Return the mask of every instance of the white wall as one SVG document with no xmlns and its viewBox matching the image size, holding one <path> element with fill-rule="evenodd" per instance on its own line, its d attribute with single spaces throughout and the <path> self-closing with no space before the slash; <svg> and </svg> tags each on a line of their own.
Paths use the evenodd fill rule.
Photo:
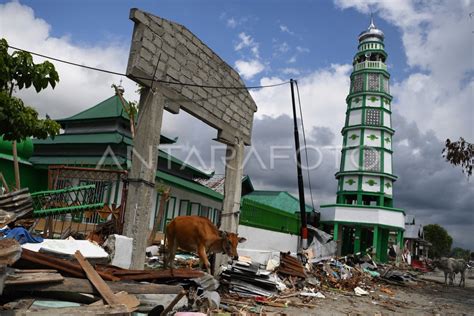
<svg viewBox="0 0 474 316">
<path fill-rule="evenodd" d="M 270 258 L 279 258 L 281 252 L 279 251 L 296 253 L 298 249 L 298 242 L 299 236 L 283 233 L 271 231 L 239 224 L 238 231 L 239 236 L 247 238 L 246 242 L 239 244 L 238 249 L 238 254 L 241 256 L 250 256 L 254 262 L 266 263 Z"/>
<path fill-rule="evenodd" d="M 321 221 L 334 221 L 354 223 L 380 224 L 404 229 L 405 225 L 405 215 L 401 212 L 374 208 L 346 207 L 339 206 L 335 207 L 321 207 Z"/>
</svg>

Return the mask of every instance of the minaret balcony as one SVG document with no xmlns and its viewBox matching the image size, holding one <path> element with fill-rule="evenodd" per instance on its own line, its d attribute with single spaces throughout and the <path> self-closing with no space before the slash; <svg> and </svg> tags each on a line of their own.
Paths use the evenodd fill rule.
<svg viewBox="0 0 474 316">
<path fill-rule="evenodd" d="M 387 65 L 385 64 L 381 61 L 363 61 L 365 62 L 358 63 L 354 65 L 354 71 L 358 71 L 364 69 L 376 69 L 387 70 Z"/>
</svg>

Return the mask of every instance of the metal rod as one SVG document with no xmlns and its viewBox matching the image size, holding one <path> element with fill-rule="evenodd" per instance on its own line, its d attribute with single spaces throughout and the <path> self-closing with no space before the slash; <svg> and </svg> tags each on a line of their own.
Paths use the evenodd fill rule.
<svg viewBox="0 0 474 316">
<path fill-rule="evenodd" d="M 298 188 L 299 194 L 300 214 L 301 220 L 301 248 L 307 248 L 307 238 L 308 238 L 306 213 L 305 204 L 304 188 L 302 171 L 301 166 L 301 155 L 300 150 L 299 135 L 297 121 L 294 88 L 294 80 L 291 78 L 290 82 L 292 101 L 293 112 L 294 128 L 295 148 L 296 152 L 297 166 Z"/>
</svg>

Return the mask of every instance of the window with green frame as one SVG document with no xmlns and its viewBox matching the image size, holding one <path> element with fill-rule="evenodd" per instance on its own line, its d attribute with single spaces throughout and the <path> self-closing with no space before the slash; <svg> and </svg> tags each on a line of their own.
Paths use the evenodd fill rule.
<svg viewBox="0 0 474 316">
<path fill-rule="evenodd" d="M 184 216 L 188 215 L 189 207 L 189 200 L 180 200 L 179 212 L 179 216 Z"/>
<path fill-rule="evenodd" d="M 153 223 L 152 227 L 154 227 L 156 224 L 156 216 L 159 210 L 159 205 L 161 201 L 161 194 L 159 193 L 157 193 L 155 204 L 155 207 L 153 212 L 152 213 L 152 219 L 151 219 Z"/>
<path fill-rule="evenodd" d="M 222 212 L 218 209 L 214 208 L 214 212 L 213 216 L 214 215 L 212 220 L 215 225 L 218 226 L 219 226 L 220 220 L 220 212 Z"/>
<path fill-rule="evenodd" d="M 197 203 L 191 202 L 190 207 L 190 215 L 200 215 L 200 210 L 201 206 L 200 203 Z"/>
<path fill-rule="evenodd" d="M 164 230 L 165 224 L 167 223 L 173 218 L 176 206 L 176 198 L 174 197 L 170 197 L 166 206 L 165 215 L 163 219 L 160 224 L 159 230 L 163 232 Z"/>
<path fill-rule="evenodd" d="M 203 217 L 209 218 L 210 210 L 211 208 L 207 206 L 201 206 L 200 210 L 199 215 Z"/>
</svg>

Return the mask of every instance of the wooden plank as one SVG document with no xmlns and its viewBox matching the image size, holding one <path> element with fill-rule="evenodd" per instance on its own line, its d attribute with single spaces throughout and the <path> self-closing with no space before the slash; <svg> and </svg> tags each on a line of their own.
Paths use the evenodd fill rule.
<svg viewBox="0 0 474 316">
<path fill-rule="evenodd" d="M 28 309 L 34 303 L 35 299 L 17 299 L 19 300 L 12 301 L 3 305 L 3 308 L 8 310 L 9 309 Z"/>
<path fill-rule="evenodd" d="M 65 279 L 58 273 L 45 273 L 39 272 L 41 273 L 22 273 L 18 274 L 8 275 L 5 284 L 8 285 L 31 284 L 61 282 Z"/>
<path fill-rule="evenodd" d="M 120 300 L 122 304 L 127 305 L 130 311 L 132 309 L 137 309 L 140 304 L 140 302 L 137 297 L 128 294 L 127 292 L 122 291 L 115 294 L 115 296 Z M 89 305 L 95 306 L 99 306 L 104 305 L 104 300 L 101 299 Z"/>
<path fill-rule="evenodd" d="M 5 292 L 64 292 L 78 292 L 88 294 L 98 294 L 97 290 L 93 287 L 89 281 L 84 279 L 65 277 L 63 283 L 39 284 L 10 286 L 6 285 Z M 179 294 L 184 289 L 180 286 L 174 285 L 170 285 L 146 283 L 124 282 L 107 282 L 106 280 L 107 285 L 115 292 L 125 291 L 131 294 Z"/>
<path fill-rule="evenodd" d="M 189 279 L 202 277 L 204 274 L 202 271 L 186 269 L 175 269 L 171 270 L 168 269 L 159 271 L 153 270 L 144 270 L 142 274 L 120 274 L 120 280 L 132 280 L 136 281 L 155 280 L 178 279 Z"/>
<path fill-rule="evenodd" d="M 161 314 L 163 316 L 167 315 L 173 308 L 181 299 L 182 297 L 186 295 L 186 291 L 183 291 L 179 293 L 170 303 L 163 311 Z"/>
<path fill-rule="evenodd" d="M 19 243 L 14 239 L 1 239 L 0 242 L 0 264 L 5 265 L 11 265 L 14 263 L 21 257 L 22 249 Z"/>
<path fill-rule="evenodd" d="M 134 311 L 139 307 L 140 303 L 139 299 L 135 296 L 122 291 L 123 292 L 116 293 L 115 295 L 118 300 L 118 301 L 127 306 L 129 311 Z"/>
<path fill-rule="evenodd" d="M 100 276 L 97 272 L 83 256 L 79 250 L 75 252 L 75 257 L 86 274 L 87 277 L 107 303 L 110 305 L 116 305 L 120 303 L 110 288 Z"/>
<path fill-rule="evenodd" d="M 22 273 L 57 273 L 57 270 L 53 269 L 16 269 L 13 271 L 17 274 Z"/>
<path fill-rule="evenodd" d="M 15 311 L 15 316 L 25 316 L 29 315 L 34 316 L 42 316 L 46 315 L 50 316 L 69 315 L 130 315 L 127 306 L 122 304 L 118 304 L 112 306 L 108 305 L 102 306 L 94 306 L 88 305 L 76 307 L 56 308 L 41 309 L 19 310 Z"/>
</svg>

